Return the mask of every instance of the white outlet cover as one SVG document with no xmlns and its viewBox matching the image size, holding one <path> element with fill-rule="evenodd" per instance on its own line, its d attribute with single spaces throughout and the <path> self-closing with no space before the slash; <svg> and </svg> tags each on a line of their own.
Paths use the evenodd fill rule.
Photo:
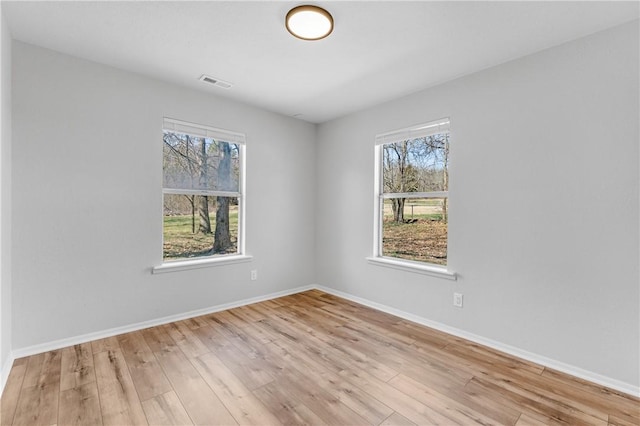
<svg viewBox="0 0 640 426">
<path fill-rule="evenodd" d="M 463 305 L 463 295 L 459 293 L 454 293 L 453 298 L 453 302 L 454 306 L 458 307 L 462 307 Z"/>
</svg>

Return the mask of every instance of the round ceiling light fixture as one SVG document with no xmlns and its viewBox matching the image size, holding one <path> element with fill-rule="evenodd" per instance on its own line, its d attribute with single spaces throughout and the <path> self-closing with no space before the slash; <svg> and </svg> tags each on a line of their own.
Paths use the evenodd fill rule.
<svg viewBox="0 0 640 426">
<path fill-rule="evenodd" d="M 323 39 L 329 35 L 333 30 L 333 19 L 330 13 L 324 9 L 317 6 L 309 5 L 302 5 L 292 9 L 287 13 L 285 22 L 287 30 L 294 36 L 301 39 L 310 41 Z"/>
</svg>

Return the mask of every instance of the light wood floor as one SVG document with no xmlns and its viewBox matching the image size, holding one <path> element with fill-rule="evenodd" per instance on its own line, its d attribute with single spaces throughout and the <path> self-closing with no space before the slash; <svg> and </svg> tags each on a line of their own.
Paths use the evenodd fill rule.
<svg viewBox="0 0 640 426">
<path fill-rule="evenodd" d="M 212 425 L 251 424 L 419 425 L 438 424 L 487 424 L 528 425 L 553 424 L 640 425 L 639 400 L 487 348 L 318 291 L 308 292 L 19 359 L 14 363 L 2 400 L 1 425 L 65 425 L 78 424 L 95 425 L 190 424 Z"/>
</svg>

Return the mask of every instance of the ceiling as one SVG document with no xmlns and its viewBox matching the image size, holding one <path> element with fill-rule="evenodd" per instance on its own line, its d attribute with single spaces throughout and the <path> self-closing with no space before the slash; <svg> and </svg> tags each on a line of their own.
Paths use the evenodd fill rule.
<svg viewBox="0 0 640 426">
<path fill-rule="evenodd" d="M 305 2 L 244 1 L 172 2 L 160 1 L 44 2 L 2 1 L 3 12 L 15 39 L 232 99 L 315 123 L 323 122 L 389 100 L 638 18 L 640 9 L 638 1 L 624 2 L 461 2 L 393 1 L 383 2 L 311 1 Z M 335 30 L 328 38 L 316 42 L 302 41 L 287 34 L 283 19 L 291 7 L 311 2 L 324 7 L 334 16 Z M 218 88 L 199 81 L 203 73 L 235 84 L 231 89 Z"/>
</svg>

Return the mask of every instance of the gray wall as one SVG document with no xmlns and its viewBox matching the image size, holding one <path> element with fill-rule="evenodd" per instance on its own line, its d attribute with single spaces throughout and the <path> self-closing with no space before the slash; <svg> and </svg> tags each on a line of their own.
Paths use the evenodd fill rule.
<svg viewBox="0 0 640 426">
<path fill-rule="evenodd" d="M 11 216 L 11 153 L 12 118 L 11 103 L 12 98 L 11 75 L 12 44 L 10 32 L 2 11 L 2 5 L 0 4 L 0 118 L 0 268 L 0 390 L 8 374 L 11 348 L 11 319 L 12 315 L 11 276 L 11 243 L 12 239 Z"/>
<path fill-rule="evenodd" d="M 315 274 L 314 229 L 315 125 L 216 97 L 189 90 L 15 41 L 13 47 L 13 231 L 13 350 L 21 348 L 254 297 L 314 283 Z M 247 253 L 255 257 L 250 263 L 152 275 L 149 270 L 162 262 L 162 126 L 164 116 L 246 133 L 247 139 Z M 250 281 L 251 269 L 258 269 L 258 281 Z"/>
<path fill-rule="evenodd" d="M 639 382 L 639 176 L 638 21 L 480 72 L 319 126 L 317 152 L 317 206 L 316 239 L 318 283 L 375 302 L 636 386 Z M 365 257 L 372 255 L 374 135 L 444 117 L 451 118 L 451 149 L 449 265 L 460 276 L 457 282 L 366 264 Z M 452 292 L 463 292 L 466 306 L 462 309 L 452 307 Z"/>
</svg>

